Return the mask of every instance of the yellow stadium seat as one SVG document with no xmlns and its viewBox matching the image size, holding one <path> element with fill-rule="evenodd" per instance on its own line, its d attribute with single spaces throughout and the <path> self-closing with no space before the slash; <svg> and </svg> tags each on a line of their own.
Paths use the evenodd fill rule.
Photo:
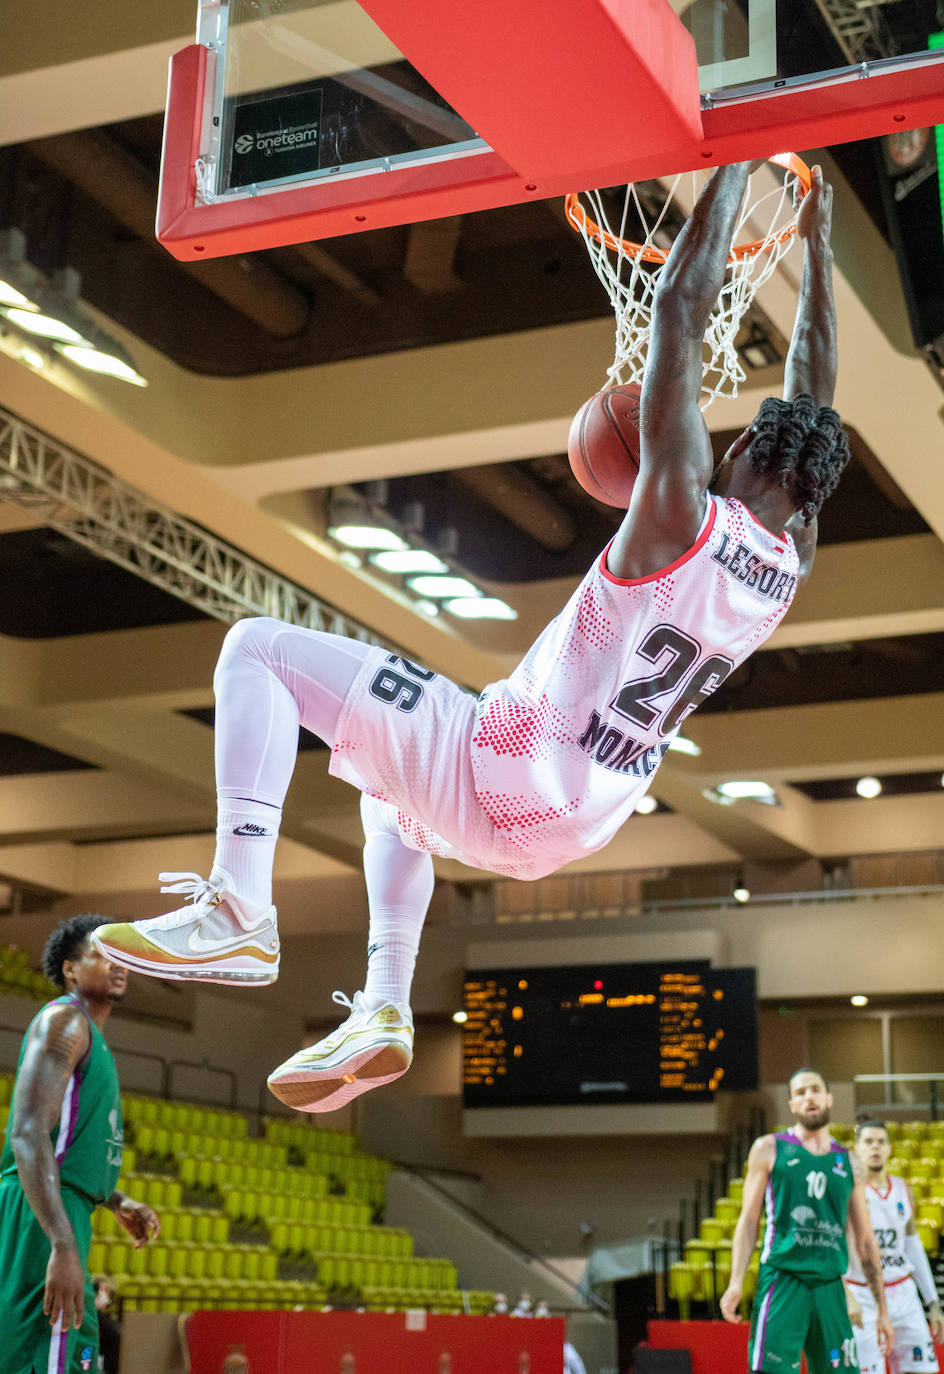
<svg viewBox="0 0 944 1374">
<path fill-rule="evenodd" d="M 710 1302 L 714 1300 L 714 1270 L 711 1262 L 701 1262 L 693 1265 L 695 1277 L 695 1289 L 694 1296 L 698 1301 Z"/>
<path fill-rule="evenodd" d="M 925 1219 L 933 1223 L 939 1231 L 944 1227 L 944 1199 L 936 1196 L 924 1198 L 917 1206 L 917 1214 L 919 1218 Z"/>
<path fill-rule="evenodd" d="M 689 1320 L 691 1302 L 695 1294 L 696 1286 L 696 1279 L 695 1268 L 691 1263 L 680 1261 L 670 1265 L 668 1280 L 668 1293 L 670 1298 L 678 1304 L 681 1318 L 685 1320 Z"/>
<path fill-rule="evenodd" d="M 740 1203 L 730 1198 L 720 1198 L 715 1205 L 715 1216 L 721 1221 L 735 1224 L 738 1218 L 740 1210 Z"/>
<path fill-rule="evenodd" d="M 930 1253 L 936 1253 L 939 1246 L 940 1228 L 932 1219 L 918 1215 L 916 1222 L 916 1227 L 924 1249 Z"/>
<path fill-rule="evenodd" d="M 192 1239 L 196 1242 L 203 1244 L 209 1244 L 212 1238 L 212 1228 L 213 1218 L 209 1212 L 197 1212 L 193 1218 L 193 1230 Z"/>
</svg>

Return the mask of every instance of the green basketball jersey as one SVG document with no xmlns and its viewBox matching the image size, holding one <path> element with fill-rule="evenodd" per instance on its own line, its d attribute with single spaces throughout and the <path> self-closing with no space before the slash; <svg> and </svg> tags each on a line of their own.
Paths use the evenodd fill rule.
<svg viewBox="0 0 944 1374">
<path fill-rule="evenodd" d="M 90 1047 L 74 1071 L 67 1085 L 58 1122 L 51 1132 L 51 1141 L 62 1183 L 95 1204 L 106 1201 L 114 1191 L 121 1168 L 123 1141 L 123 1125 L 120 1092 L 114 1059 L 101 1030 L 87 1017 L 91 1036 Z M 12 1128 L 15 1117 L 17 1083 L 14 1084 L 10 1124 L 0 1161 L 0 1176 L 16 1175 L 16 1167 L 11 1145 Z M 84 1011 L 77 999 L 65 994 L 50 1005 L 72 1003 Z M 20 1053 L 17 1072 L 21 1066 L 26 1042 L 25 1037 Z"/>
<path fill-rule="evenodd" d="M 761 1262 L 773 1268 L 790 1272 L 806 1282 L 821 1283 L 836 1279 L 845 1273 L 848 1262 L 846 1227 L 849 1203 L 855 1185 L 849 1151 L 832 1140 L 829 1153 L 818 1155 L 807 1150 L 791 1130 L 775 1135 L 776 1155 L 766 1192 L 766 1222 Z"/>
</svg>

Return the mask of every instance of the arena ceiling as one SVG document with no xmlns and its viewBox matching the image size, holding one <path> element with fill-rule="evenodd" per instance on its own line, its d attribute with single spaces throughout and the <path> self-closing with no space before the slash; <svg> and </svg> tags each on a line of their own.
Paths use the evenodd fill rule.
<svg viewBox="0 0 944 1374">
<path fill-rule="evenodd" d="M 607 302 L 557 204 L 524 206 L 183 268 L 150 237 L 167 55 L 191 41 L 193 5 L 95 6 L 79 26 L 62 0 L 42 0 L 7 17 L 0 61 L 0 226 L 22 228 L 31 262 L 49 273 L 70 265 L 81 273 L 83 302 L 127 347 L 149 382 L 147 391 L 69 371 L 61 362 L 35 371 L 0 351 L 0 404 L 452 677 L 474 688 L 506 673 L 563 601 L 616 522 L 574 486 L 563 456 L 571 414 L 603 380 L 613 337 Z M 607 851 L 573 867 L 585 871 L 755 863 L 778 866 L 938 848 L 944 828 L 944 487 L 941 383 L 912 345 L 893 255 L 884 232 L 869 151 L 853 145 L 823 156 L 836 187 L 836 290 L 841 336 L 840 408 L 852 432 L 855 463 L 823 521 L 823 542 L 812 581 L 770 643 L 689 724 L 698 757 L 668 756 L 653 789 L 664 809 L 630 823 Z M 211 675 L 224 627 L 83 551 L 45 526 L 42 510 L 0 503 L 0 880 L 39 894 L 152 893 L 159 868 L 206 869 L 213 821 Z M 431 538 L 454 529 L 458 564 L 517 609 L 514 623 L 430 621 L 391 583 L 343 565 L 325 537 L 327 494 L 336 487 L 383 482 L 372 490 L 397 519 L 422 505 Z M 303 752 L 288 803 L 279 871 L 283 879 L 339 879 L 358 862 L 357 795 L 327 777 L 323 751 Z M 707 412 L 719 450 L 779 384 L 778 367 L 755 370 L 741 396 Z M 761 296 L 763 329 L 781 353 L 790 332 L 800 265 L 790 256 Z M 775 787 L 780 805 L 715 805 L 704 791 L 729 778 L 760 778 Z M 850 781 L 866 773 L 894 780 L 877 800 L 849 797 Z M 443 875 L 468 881 L 484 876 L 444 864 Z"/>
</svg>

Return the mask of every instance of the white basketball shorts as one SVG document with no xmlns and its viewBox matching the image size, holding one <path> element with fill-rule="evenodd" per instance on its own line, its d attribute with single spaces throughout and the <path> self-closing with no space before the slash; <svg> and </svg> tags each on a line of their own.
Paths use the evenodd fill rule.
<svg viewBox="0 0 944 1374">
<path fill-rule="evenodd" d="M 895 1331 L 895 1348 L 888 1353 L 888 1374 L 936 1374 L 938 1363 L 920 1297 L 911 1276 L 886 1286 L 885 1293 L 889 1316 Z M 870 1290 L 864 1285 L 855 1284 L 850 1288 L 863 1309 L 863 1327 L 854 1329 L 859 1359 L 860 1374 L 885 1374 L 886 1364 L 879 1347 L 876 1332 L 876 1307 Z"/>
</svg>

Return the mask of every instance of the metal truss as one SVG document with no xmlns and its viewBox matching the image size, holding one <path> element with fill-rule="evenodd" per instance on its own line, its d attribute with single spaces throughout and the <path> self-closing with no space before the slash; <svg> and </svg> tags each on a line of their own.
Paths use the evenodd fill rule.
<svg viewBox="0 0 944 1374">
<path fill-rule="evenodd" d="M 852 65 L 898 54 L 898 50 L 881 13 L 882 0 L 863 5 L 860 0 L 816 0 L 817 5 L 848 62 Z"/>
<path fill-rule="evenodd" d="M 0 407 L 0 500 L 42 512 L 45 524 L 77 543 L 214 618 L 231 623 L 246 615 L 268 615 L 296 625 L 392 647 L 384 638 L 200 527 L 169 509 Z"/>
</svg>

